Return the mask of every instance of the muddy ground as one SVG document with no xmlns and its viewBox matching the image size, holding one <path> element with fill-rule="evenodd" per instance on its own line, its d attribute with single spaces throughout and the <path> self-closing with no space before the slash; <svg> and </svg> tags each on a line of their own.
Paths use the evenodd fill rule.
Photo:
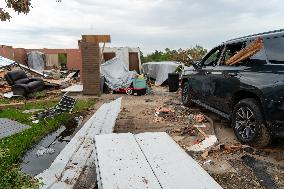
<svg viewBox="0 0 284 189">
<path fill-rule="evenodd" d="M 166 88 L 158 87 L 153 89 L 153 94 L 138 97 L 118 94 L 114 95 L 108 94 L 101 97 L 99 101 L 104 102 L 112 100 L 119 96 L 123 96 L 122 109 L 115 126 L 115 132 L 121 133 L 128 132 L 134 133 L 149 132 L 166 132 L 183 148 L 187 151 L 187 153 L 197 160 L 202 167 L 224 188 L 230 189 L 263 188 L 284 188 L 284 139 L 275 139 L 269 147 L 262 149 L 258 149 L 239 144 L 235 137 L 228 121 L 219 117 L 219 116 L 206 110 L 196 106 L 188 108 L 181 105 L 179 92 L 170 94 Z M 204 138 L 204 134 L 192 126 L 196 124 L 194 117 L 200 113 L 205 115 L 206 120 L 202 122 L 206 127 L 201 129 L 207 135 L 216 135 L 218 139 L 217 143 L 207 151 L 199 152 L 190 152 L 186 149 L 192 145 L 197 143 Z"/>
</svg>

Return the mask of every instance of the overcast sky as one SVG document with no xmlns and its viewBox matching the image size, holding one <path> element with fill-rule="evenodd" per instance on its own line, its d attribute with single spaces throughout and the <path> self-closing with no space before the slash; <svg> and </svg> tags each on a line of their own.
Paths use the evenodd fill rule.
<svg viewBox="0 0 284 189">
<path fill-rule="evenodd" d="M 82 34 L 111 34 L 112 38 L 112 43 L 108 46 L 123 46 L 140 47 L 143 52 L 147 53 L 156 49 L 161 50 L 167 48 L 185 48 L 193 46 L 197 44 L 209 49 L 221 42 L 232 38 L 254 33 L 284 28 L 284 4 L 283 0 L 62 0 L 61 4 L 53 0 L 31 0 L 33 7 L 28 15 L 18 15 L 13 12 L 11 22 L 0 22 L 0 44 L 11 45 L 16 47 L 37 48 L 78 48 L 77 41 Z M 4 0 L 0 0 L 0 8 L 4 6 Z"/>
</svg>

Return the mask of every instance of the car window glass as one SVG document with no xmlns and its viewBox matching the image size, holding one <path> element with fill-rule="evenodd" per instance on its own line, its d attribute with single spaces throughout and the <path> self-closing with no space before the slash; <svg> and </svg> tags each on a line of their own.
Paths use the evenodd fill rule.
<svg viewBox="0 0 284 189">
<path fill-rule="evenodd" d="M 265 47 L 264 46 L 261 50 L 251 57 L 249 59 L 249 63 L 266 64 L 267 62 L 267 60 L 265 51 Z M 246 44 L 246 46 L 247 46 L 255 40 L 250 40 L 252 41 L 248 41 Z"/>
<path fill-rule="evenodd" d="M 211 52 L 210 53 L 204 61 L 203 59 L 203 65 L 207 66 L 211 66 L 216 63 L 217 63 L 218 60 L 220 55 L 220 49 L 216 49 Z"/>
<path fill-rule="evenodd" d="M 243 48 L 243 43 L 234 43 L 232 44 L 228 44 L 226 45 L 226 49 L 223 56 L 221 63 L 221 65 L 227 65 L 225 64 L 226 62 L 227 61 L 236 54 Z"/>
<path fill-rule="evenodd" d="M 274 64 L 284 64 L 284 37 L 283 36 L 279 37 L 265 38 L 264 41 L 265 49 L 268 61 Z"/>
</svg>

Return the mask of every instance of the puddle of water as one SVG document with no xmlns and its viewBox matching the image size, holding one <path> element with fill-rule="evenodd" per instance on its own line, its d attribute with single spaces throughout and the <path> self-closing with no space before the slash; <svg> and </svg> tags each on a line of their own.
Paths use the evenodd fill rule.
<svg viewBox="0 0 284 189">
<path fill-rule="evenodd" d="M 63 125 L 57 130 L 55 132 L 51 133 L 44 138 L 30 150 L 26 153 L 22 159 L 21 167 L 21 171 L 29 175 L 34 176 L 42 172 L 46 169 L 50 167 L 51 164 L 55 159 L 61 151 L 68 143 L 73 137 L 80 128 L 83 118 L 81 117 L 77 117 L 73 119 L 71 119 L 67 124 Z M 39 150 L 45 148 L 53 149 L 51 153 L 46 153 L 41 156 L 37 155 L 38 150 Z"/>
</svg>

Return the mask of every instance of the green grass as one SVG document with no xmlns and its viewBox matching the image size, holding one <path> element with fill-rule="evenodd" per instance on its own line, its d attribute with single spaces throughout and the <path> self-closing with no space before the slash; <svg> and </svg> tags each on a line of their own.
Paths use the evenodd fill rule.
<svg viewBox="0 0 284 189">
<path fill-rule="evenodd" d="M 31 128 L 26 130 L 23 132 L 0 140 L 0 189 L 5 188 L 38 188 L 39 183 L 31 177 L 20 172 L 19 165 L 19 160 L 25 153 L 29 149 L 38 142 L 45 136 L 49 133 L 55 130 L 70 119 L 79 112 L 84 112 L 95 104 L 95 99 L 85 99 L 83 100 L 78 100 L 74 109 L 73 114 L 64 113 L 60 115 L 53 118 L 46 119 L 46 121 L 42 120 L 37 124 L 33 124 L 29 118 L 30 118 L 32 114 L 22 114 L 23 110 L 31 109 L 35 109 L 48 108 L 53 106 L 58 102 L 55 100 L 50 100 L 46 102 L 28 103 L 23 107 L 19 109 L 12 108 L 0 111 L 0 118 L 8 118 L 31 126 Z M 0 101 L 0 102 L 1 103 L 7 103 L 6 100 Z"/>
</svg>

